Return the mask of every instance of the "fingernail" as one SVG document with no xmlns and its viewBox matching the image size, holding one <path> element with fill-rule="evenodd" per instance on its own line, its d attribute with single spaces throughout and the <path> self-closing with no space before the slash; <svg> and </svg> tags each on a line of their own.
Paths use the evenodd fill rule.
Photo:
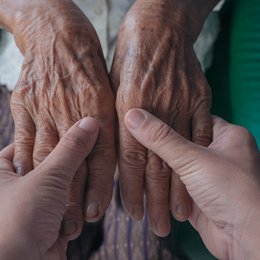
<svg viewBox="0 0 260 260">
<path fill-rule="evenodd" d="M 181 221 L 185 221 L 189 216 L 189 209 L 182 205 L 178 205 L 175 210 L 175 212 L 179 218 L 178 220 Z"/>
<path fill-rule="evenodd" d="M 22 167 L 17 167 L 16 170 L 17 175 L 19 175 L 24 176 L 26 173 L 25 169 Z"/>
<path fill-rule="evenodd" d="M 160 237 L 164 237 L 168 235 L 170 231 L 170 225 L 169 220 L 165 221 L 161 220 L 163 221 L 158 220 L 158 221 L 151 223 L 152 229 L 155 234 Z"/>
<path fill-rule="evenodd" d="M 64 220 L 63 226 L 62 233 L 67 236 L 70 236 L 76 233 L 77 231 L 77 223 L 75 221 L 71 220 L 66 220 L 65 222 Z"/>
<path fill-rule="evenodd" d="M 24 170 L 20 167 L 18 167 L 16 168 L 16 172 L 18 175 L 22 175 L 23 171 Z"/>
<path fill-rule="evenodd" d="M 176 210 L 175 210 L 178 215 L 183 215 L 183 209 L 182 205 L 178 205 L 176 208 Z"/>
<path fill-rule="evenodd" d="M 90 133 L 94 133 L 97 130 L 98 126 L 97 122 L 94 118 L 88 117 L 87 118 L 83 118 L 80 122 L 78 126 L 80 128 Z"/>
<path fill-rule="evenodd" d="M 91 204 L 88 204 L 86 211 L 86 218 L 87 220 L 90 219 L 96 218 L 99 214 L 99 208 L 98 204 L 94 203 L 89 203 Z"/>
<path fill-rule="evenodd" d="M 141 126 L 143 123 L 145 119 L 145 116 L 141 110 L 135 109 L 136 110 L 132 110 L 127 113 L 125 118 L 126 123 L 129 128 L 135 129 Z"/>
</svg>

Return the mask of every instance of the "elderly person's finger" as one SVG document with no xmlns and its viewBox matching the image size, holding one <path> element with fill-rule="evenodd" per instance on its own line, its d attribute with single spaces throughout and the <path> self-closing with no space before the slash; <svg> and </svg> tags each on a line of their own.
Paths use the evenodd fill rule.
<svg viewBox="0 0 260 260">
<path fill-rule="evenodd" d="M 45 160 L 46 158 L 52 151 L 55 148 L 59 141 L 59 135 L 55 126 L 55 122 L 50 122 L 51 118 L 45 118 L 45 120 L 39 120 L 36 131 L 35 137 L 35 141 L 33 155 L 33 164 L 34 168 L 38 166 L 41 162 Z"/>
<path fill-rule="evenodd" d="M 192 210 L 192 200 L 187 191 L 185 186 L 181 180 L 179 175 L 174 172 L 176 171 L 172 171 L 171 180 L 170 204 L 170 206 L 171 212 L 175 219 L 179 221 L 186 221 L 190 215 Z"/>
<path fill-rule="evenodd" d="M 85 191 L 87 175 L 87 163 L 85 159 L 81 165 L 74 177 L 70 186 L 68 199 L 66 205 L 66 211 L 63 219 L 61 231 L 62 234 L 68 238 L 66 239 L 72 240 L 76 239 L 82 231 L 84 223 L 84 205 Z"/>
<path fill-rule="evenodd" d="M 11 103 L 12 113 L 14 118 L 15 128 L 14 139 L 15 147 L 15 151 L 13 161 L 16 171 L 16 173 L 20 175 L 24 175 L 28 173 L 33 170 L 33 152 L 35 133 L 35 126 L 33 121 L 30 115 L 26 109 L 22 105 Z"/>
<path fill-rule="evenodd" d="M 98 130 L 99 128 L 96 120 L 92 118 L 85 118 L 76 124 L 66 132 L 66 126 L 63 131 L 64 135 L 59 143 L 50 155 L 43 163 L 49 160 L 50 156 L 54 158 L 53 154 L 57 153 L 58 156 L 63 155 L 63 158 L 57 159 L 61 161 L 64 160 L 65 165 L 61 165 L 61 172 L 66 166 L 76 171 L 70 176 L 65 176 L 72 179 L 68 188 L 69 194 L 66 204 L 66 211 L 62 221 L 61 232 L 68 240 L 72 240 L 78 237 L 82 231 L 82 229 L 84 222 L 84 196 L 86 183 L 87 173 L 86 157 L 92 149 L 96 141 L 98 134 Z M 63 152 L 59 151 L 63 146 Z M 60 182 L 64 182 L 64 180 L 60 180 Z"/>
<path fill-rule="evenodd" d="M 156 235 L 164 237 L 169 234 L 170 230 L 169 200 L 169 196 L 170 188 L 169 184 L 171 175 L 171 170 L 166 163 L 165 163 L 154 153 L 148 150 L 145 178 L 145 185 L 147 200 L 147 209 L 148 219 L 152 229 Z"/>
<path fill-rule="evenodd" d="M 83 198 L 84 196 L 87 172 L 86 160 L 84 160 L 73 179 L 69 191 L 69 196 L 66 205 L 66 211 L 63 220 L 61 230 L 60 232 L 69 240 L 72 240 L 79 236 L 82 230 L 83 225 L 84 221 L 83 212 Z M 73 123 L 69 121 L 64 119 L 62 124 L 57 129 L 54 122 L 51 118 L 47 118 L 48 114 L 46 110 L 46 114 L 43 113 L 40 118 L 41 120 L 38 121 L 34 147 L 33 160 L 34 168 L 38 166 L 42 162 L 43 162 L 56 146 L 59 141 L 59 139 L 63 137 L 70 128 Z"/>
<path fill-rule="evenodd" d="M 196 84 L 200 87 L 200 91 L 203 92 L 201 95 L 208 98 L 204 99 L 199 105 L 197 109 L 193 115 L 192 122 L 192 141 L 195 143 L 205 147 L 209 146 L 212 140 L 212 120 L 210 111 L 211 105 L 211 95 L 210 88 L 207 82 L 203 73 L 198 72 L 197 74 L 197 78 L 194 84 Z"/>
<path fill-rule="evenodd" d="M 192 200 L 187 192 L 187 191 L 185 186 L 178 175 L 178 173 L 177 175 L 173 169 L 171 177 L 170 201 L 170 206 L 171 212 L 175 219 L 179 221 L 186 221 L 190 215 L 191 214 L 192 206 Z M 191 138 L 191 130 L 190 132 L 191 126 L 190 121 L 187 115 L 183 114 L 180 114 L 176 119 L 173 129 L 188 140 L 192 139 Z"/>
<path fill-rule="evenodd" d="M 138 142 L 131 135 L 124 124 L 120 119 L 119 124 L 119 172 L 120 190 L 122 202 L 128 214 L 135 219 L 138 220 L 142 219 L 144 212 L 143 204 L 144 188 L 144 180 L 146 164 L 147 153 L 147 149 Z"/>
<path fill-rule="evenodd" d="M 85 217 L 86 221 L 91 222 L 96 222 L 102 218 L 112 198 L 114 174 L 115 170 L 116 163 L 115 140 L 114 125 L 108 122 L 106 123 L 100 123 L 101 125 L 100 129 L 100 133 L 95 147 L 87 159 L 88 173 L 86 190 L 85 199 Z"/>
<path fill-rule="evenodd" d="M 69 195 L 66 204 L 66 211 L 63 219 L 61 231 L 63 235 L 67 237 L 68 240 L 74 240 L 79 236 L 82 231 L 83 226 L 84 222 L 84 197 L 86 185 L 87 173 L 87 160 L 84 160 L 74 176 L 68 192 Z M 70 128 L 70 125 L 73 125 L 72 121 L 64 120 L 64 123 L 59 125 L 58 129 L 59 133 L 59 137 L 61 138 L 66 135 Z"/>
</svg>

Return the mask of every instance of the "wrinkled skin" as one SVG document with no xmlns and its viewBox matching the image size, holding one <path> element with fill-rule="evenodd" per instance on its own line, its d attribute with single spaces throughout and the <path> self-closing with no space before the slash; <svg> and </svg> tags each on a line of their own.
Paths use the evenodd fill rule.
<svg viewBox="0 0 260 260">
<path fill-rule="evenodd" d="M 19 80 L 13 92 L 11 105 L 15 124 L 15 147 L 14 164 L 17 172 L 23 176 L 41 163 L 55 147 L 59 140 L 74 123 L 85 116 L 91 116 L 98 120 L 100 127 L 99 137 L 94 150 L 80 168 L 71 186 L 70 197 L 67 204 L 68 208 L 65 219 L 76 221 L 80 231 L 85 218 L 89 221 L 96 221 L 102 217 L 110 201 L 112 193 L 115 164 L 114 123 L 114 99 L 112 90 L 110 86 L 102 51 L 98 38 L 91 24 L 79 9 L 71 1 L 59 1 L 50 8 L 45 5 L 30 11 L 30 16 L 24 10 L 19 18 L 20 22 L 14 33 L 18 46 L 25 57 Z M 86 195 L 84 184 L 87 177 Z M 33 21 L 31 24 L 28 17 Z"/>
<path fill-rule="evenodd" d="M 185 30 L 189 30 L 187 22 L 180 19 L 181 11 L 176 6 L 164 3 L 170 1 L 137 1 L 128 13 L 121 27 L 114 58 L 111 74 L 111 80 L 114 89 L 117 93 L 116 102 L 119 124 L 118 136 L 119 140 L 119 162 L 121 195 L 124 206 L 129 214 L 139 220 L 143 215 L 143 193 L 145 189 L 149 221 L 155 233 L 162 236 L 167 235 L 170 229 L 169 218 L 169 208 L 176 219 L 183 221 L 189 217 L 191 210 L 191 200 L 184 186 L 176 174 L 171 175 L 171 169 L 157 156 L 137 142 L 128 132 L 124 123 L 124 115 L 132 108 L 144 108 L 171 126 L 182 135 L 198 144 L 205 146 L 210 145 L 212 134 L 212 129 L 210 113 L 211 101 L 211 93 L 193 49 L 193 43 L 200 29 L 194 27 L 188 35 Z"/>
</svg>

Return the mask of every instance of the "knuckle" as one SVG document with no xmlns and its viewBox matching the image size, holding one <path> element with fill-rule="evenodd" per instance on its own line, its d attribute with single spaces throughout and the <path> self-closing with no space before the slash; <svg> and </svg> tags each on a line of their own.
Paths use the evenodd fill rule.
<svg viewBox="0 0 260 260">
<path fill-rule="evenodd" d="M 212 96 L 211 90 L 207 82 L 205 82 L 200 89 L 200 97 L 206 101 L 206 102 L 210 101 L 210 100 Z"/>
<path fill-rule="evenodd" d="M 103 142 L 101 146 L 100 142 L 99 144 L 97 144 L 91 153 L 91 157 L 93 157 L 93 159 L 104 158 L 106 160 L 110 160 L 114 157 L 115 153 L 115 149 L 114 149 L 113 145 L 109 144 L 104 144 Z"/>
<path fill-rule="evenodd" d="M 79 135 L 75 133 L 71 132 L 67 132 L 65 136 L 61 139 L 62 144 L 67 147 L 73 150 L 77 150 L 82 147 L 84 146 L 84 139 Z"/>
<path fill-rule="evenodd" d="M 154 169 L 155 168 L 160 168 L 161 163 L 161 159 L 154 153 L 150 151 L 149 150 L 147 157 L 148 161 L 147 166 L 148 170 L 150 168 Z"/>
<path fill-rule="evenodd" d="M 193 106 L 193 114 L 201 114 L 203 112 L 208 112 L 210 114 L 211 105 L 211 101 L 212 99 L 210 90 L 204 89 L 206 90 L 202 93 L 199 93 L 198 96 L 195 96 Z"/>
<path fill-rule="evenodd" d="M 195 142 L 195 143 L 203 146 L 207 146 L 211 143 L 212 137 L 212 131 L 208 129 L 197 129 L 193 134 L 193 142 Z"/>
<path fill-rule="evenodd" d="M 151 126 L 149 130 L 148 128 L 147 134 L 148 140 L 150 143 L 162 144 L 162 145 L 168 142 L 172 132 L 172 129 L 167 125 L 163 123 L 159 123 L 161 124 L 155 126 Z"/>
<path fill-rule="evenodd" d="M 89 167 L 88 165 L 89 170 L 89 174 L 90 173 L 98 178 L 100 178 L 98 177 L 104 178 L 104 173 L 106 173 L 106 176 L 110 176 L 113 175 L 113 171 L 110 169 L 114 169 L 114 167 L 115 163 L 110 162 L 106 162 L 101 159 L 101 157 L 94 158 L 96 159 L 94 160 L 90 160 L 92 159 L 88 157 Z"/>
<path fill-rule="evenodd" d="M 159 182 L 164 181 L 169 179 L 171 170 L 157 155 L 153 154 L 148 158 L 148 162 L 146 168 L 146 173 L 147 177 L 153 181 Z"/>
<path fill-rule="evenodd" d="M 247 144 L 252 144 L 250 143 L 254 142 L 254 138 L 251 134 L 246 128 L 239 126 L 230 126 L 230 130 L 229 128 L 230 134 L 230 138 L 231 136 L 233 140 L 237 140 L 239 142 L 243 141 L 243 142 Z"/>
<path fill-rule="evenodd" d="M 28 155 L 31 155 L 33 151 L 33 143 L 29 142 L 23 143 L 15 142 L 16 147 L 15 148 L 15 156 L 18 157 L 28 157 Z"/>
<path fill-rule="evenodd" d="M 139 151 L 135 149 L 125 149 L 122 154 L 121 157 L 122 162 L 134 168 L 138 168 L 143 167 L 146 163 L 146 152 L 144 151 L 139 150 Z"/>
<path fill-rule="evenodd" d="M 53 148 L 53 147 L 49 145 L 46 143 L 47 144 L 38 145 L 38 146 L 34 148 L 34 157 L 37 158 L 44 158 L 46 157 L 52 152 Z"/>
<path fill-rule="evenodd" d="M 109 175 L 109 176 L 114 173 L 114 169 L 116 164 L 116 160 L 115 151 L 109 147 L 106 148 L 102 147 L 95 147 L 88 157 L 89 166 L 89 170 L 95 174 L 95 175 L 100 176 L 100 175 L 104 176 L 104 171 L 106 171 Z"/>
<path fill-rule="evenodd" d="M 22 84 L 21 82 L 17 82 L 17 83 L 13 91 L 11 98 L 11 106 L 12 108 L 17 107 L 17 108 L 22 107 L 24 107 L 25 101 L 30 98 L 29 96 L 30 90 L 31 92 L 31 87 L 27 85 Z M 18 109 L 17 113 L 19 111 Z"/>
<path fill-rule="evenodd" d="M 16 144 L 25 145 L 32 145 L 34 142 L 34 129 L 25 128 L 23 124 L 24 122 L 15 122 L 15 129 L 14 140 Z"/>
<path fill-rule="evenodd" d="M 170 173 L 165 171 L 152 170 L 148 170 L 146 176 L 147 180 L 155 183 L 164 183 L 168 184 L 170 179 Z"/>
<path fill-rule="evenodd" d="M 36 167 L 42 162 L 44 161 L 45 157 L 34 157 L 33 160 L 33 166 Z"/>
<path fill-rule="evenodd" d="M 30 162 L 32 156 L 32 152 L 31 149 L 18 149 L 16 148 L 14 156 L 14 162 L 17 167 L 19 166 L 20 167 L 25 166 L 23 165 L 28 165 Z"/>
</svg>

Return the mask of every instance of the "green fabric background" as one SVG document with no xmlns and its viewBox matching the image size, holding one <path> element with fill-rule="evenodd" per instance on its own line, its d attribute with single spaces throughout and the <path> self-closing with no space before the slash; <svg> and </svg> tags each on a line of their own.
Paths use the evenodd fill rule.
<svg viewBox="0 0 260 260">
<path fill-rule="evenodd" d="M 208 80 L 212 88 L 213 102 L 212 113 L 220 116 L 232 123 L 244 126 L 249 129 L 256 139 L 260 148 L 260 0 L 234 0 L 226 3 L 220 14 L 222 30 L 216 43 L 214 53 L 214 61 L 212 67 L 207 73 Z M 207 250 L 203 244 L 196 231 L 187 223 L 181 225 L 179 235 L 177 240 L 189 258 L 193 260 L 208 260 L 215 259 Z"/>
<path fill-rule="evenodd" d="M 232 23 L 232 29 L 230 65 L 230 92 L 232 111 L 232 122 L 245 126 L 251 131 L 256 138 L 260 148 L 260 0 L 237 0 L 234 5 L 234 9 Z"/>
</svg>

